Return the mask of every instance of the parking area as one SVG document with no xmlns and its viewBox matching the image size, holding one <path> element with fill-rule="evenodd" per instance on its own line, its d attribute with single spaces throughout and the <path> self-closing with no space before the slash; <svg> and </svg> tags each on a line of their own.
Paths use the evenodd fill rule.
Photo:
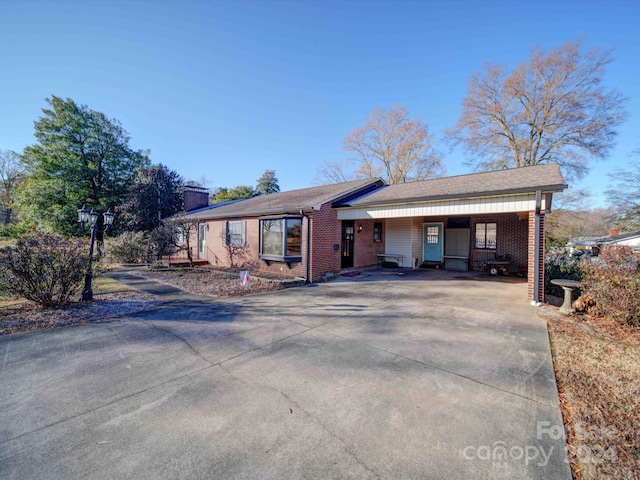
<svg viewBox="0 0 640 480">
<path fill-rule="evenodd" d="M 206 479 L 449 478 L 570 479 L 546 327 L 526 300 L 526 285 L 521 281 L 428 271 L 415 274 L 376 273 L 267 294 L 229 299 L 204 298 L 158 287 L 163 300 L 158 308 L 134 316 L 98 323 L 0 338 L 0 386 L 0 478 L 120 479 L 199 478 Z M 126 274 L 121 279 L 146 290 L 155 287 Z"/>
</svg>

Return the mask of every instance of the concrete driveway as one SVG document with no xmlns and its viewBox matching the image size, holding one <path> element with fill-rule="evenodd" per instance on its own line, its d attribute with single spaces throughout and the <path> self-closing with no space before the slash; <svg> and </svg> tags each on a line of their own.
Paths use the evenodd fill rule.
<svg viewBox="0 0 640 480">
<path fill-rule="evenodd" d="M 162 294 L 163 303 L 154 310 L 108 322 L 0 337 L 0 478 L 15 479 L 420 479 L 570 479 L 546 328 L 526 301 L 526 283 L 479 280 L 471 275 L 445 275 L 434 270 L 406 276 L 376 274 L 262 295 L 222 300 L 189 295 L 122 275 L 123 280 Z"/>
</svg>

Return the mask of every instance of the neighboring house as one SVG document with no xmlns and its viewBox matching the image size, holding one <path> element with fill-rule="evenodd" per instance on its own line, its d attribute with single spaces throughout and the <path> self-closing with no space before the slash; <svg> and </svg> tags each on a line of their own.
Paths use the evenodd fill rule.
<svg viewBox="0 0 640 480">
<path fill-rule="evenodd" d="M 611 235 L 606 238 L 600 240 L 600 245 L 605 247 L 626 246 L 631 247 L 632 250 L 640 250 L 640 231 L 635 232 Z"/>
<path fill-rule="evenodd" d="M 608 236 L 602 237 L 594 237 L 575 239 L 567 245 L 571 254 L 576 254 L 576 251 L 581 252 L 586 252 L 593 255 L 598 255 L 603 248 L 608 248 L 620 246 L 627 246 L 634 250 L 640 250 L 640 231 L 621 234 L 618 229 L 611 229 Z"/>
<path fill-rule="evenodd" d="M 573 238 L 566 246 L 568 250 L 571 255 L 580 255 L 586 253 L 590 255 L 597 255 L 599 250 L 599 245 L 602 241 L 602 237 L 579 237 L 577 238 Z"/>
<path fill-rule="evenodd" d="M 403 268 L 430 266 L 462 271 L 479 269 L 484 261 L 507 256 L 511 261 L 527 271 L 529 285 L 528 296 L 532 302 L 544 301 L 544 215 L 550 208 L 553 193 L 563 191 L 567 186 L 556 163 L 522 168 L 472 174 L 388 186 L 380 179 L 362 180 L 260 196 L 224 205 L 214 205 L 187 213 L 187 218 L 198 223 L 198 256 L 214 265 L 230 266 L 230 255 L 260 270 L 298 275 L 309 281 L 319 281 L 325 274 L 374 267 L 382 259 L 398 261 Z"/>
</svg>

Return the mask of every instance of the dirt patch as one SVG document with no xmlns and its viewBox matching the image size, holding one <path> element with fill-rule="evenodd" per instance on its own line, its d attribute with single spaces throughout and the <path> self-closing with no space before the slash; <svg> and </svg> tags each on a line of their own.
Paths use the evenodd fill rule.
<svg viewBox="0 0 640 480">
<path fill-rule="evenodd" d="M 173 286 L 190 293 L 220 297 L 237 296 L 274 291 L 282 289 L 281 277 L 272 280 L 262 278 L 250 277 L 250 285 L 241 284 L 239 273 L 231 272 L 218 272 L 204 269 L 199 270 L 169 271 L 137 271 L 135 275 L 144 276 Z"/>
<path fill-rule="evenodd" d="M 588 480 L 605 478 L 628 479 L 640 479 L 640 372 L 640 330 L 622 326 L 611 319 L 580 314 L 564 315 L 554 306 L 544 306 L 539 311 L 540 316 L 547 321 L 551 339 L 554 363 L 569 446 L 570 458 L 575 478 Z"/>
</svg>

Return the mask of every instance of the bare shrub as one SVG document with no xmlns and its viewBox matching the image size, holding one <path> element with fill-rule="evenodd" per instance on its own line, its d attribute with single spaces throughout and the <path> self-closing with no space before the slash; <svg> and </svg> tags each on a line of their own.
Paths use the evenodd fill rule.
<svg viewBox="0 0 640 480">
<path fill-rule="evenodd" d="M 125 232 L 120 235 L 110 240 L 107 245 L 106 252 L 109 259 L 118 263 L 141 263 L 146 259 L 147 255 L 149 242 L 145 233 L 141 232 Z"/>
<path fill-rule="evenodd" d="M 0 250 L 0 287 L 6 291 L 25 298 L 45 307 L 57 307 L 66 305 L 72 296 L 80 290 L 88 265 L 88 251 L 85 241 L 68 241 L 58 234 L 46 234 L 39 232 L 33 232 L 18 239 L 14 247 L 6 247 Z"/>
<path fill-rule="evenodd" d="M 591 310 L 596 306 L 596 302 L 589 293 L 583 293 L 573 304 L 573 306 L 576 311 L 581 312 L 587 313 Z"/>
<path fill-rule="evenodd" d="M 161 262 L 163 256 L 170 256 L 177 252 L 178 250 L 176 238 L 176 228 L 172 221 L 167 222 L 165 221 L 149 232 L 149 249 L 150 261 L 152 257 L 157 263 Z"/>
<path fill-rule="evenodd" d="M 198 220 L 191 219 L 183 213 L 164 220 L 162 226 L 158 227 L 152 235 L 152 249 L 156 251 L 156 255 L 159 261 L 162 255 L 169 255 L 176 253 L 185 252 L 190 266 L 193 267 L 193 252 L 191 246 L 191 242 L 197 240 L 198 226 Z"/>
<path fill-rule="evenodd" d="M 590 295 L 595 302 L 594 313 L 608 316 L 623 324 L 640 327 L 640 276 L 640 258 L 627 247 L 619 247 L 605 250 L 601 256 L 601 260 L 596 262 L 585 262 L 583 266 L 585 273 L 583 281 L 584 291 Z"/>
</svg>

